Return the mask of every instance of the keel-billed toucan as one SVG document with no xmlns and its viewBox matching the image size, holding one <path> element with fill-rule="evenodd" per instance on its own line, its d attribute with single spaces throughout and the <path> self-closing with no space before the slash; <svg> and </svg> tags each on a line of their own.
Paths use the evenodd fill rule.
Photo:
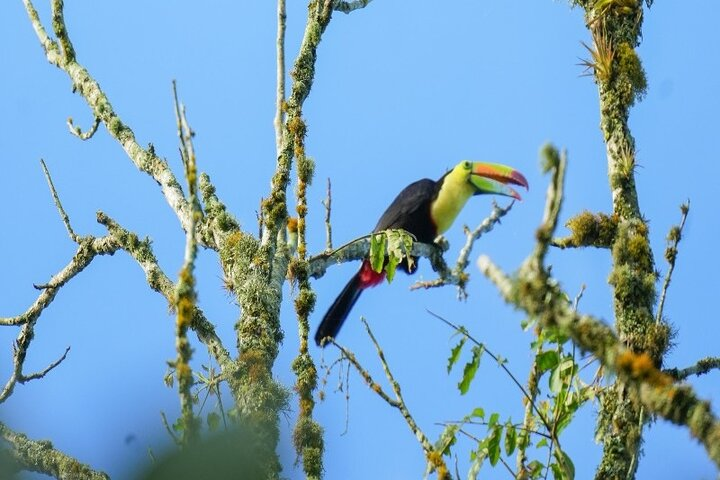
<svg viewBox="0 0 720 480">
<path fill-rule="evenodd" d="M 523 175 L 510 167 L 498 164 L 478 162 L 463 161 L 436 181 L 425 179 L 414 182 L 402 190 L 382 215 L 372 233 L 393 229 L 403 229 L 412 234 L 419 243 L 432 243 L 438 235 L 448 230 L 460 211 L 471 196 L 481 194 L 498 194 L 520 199 L 520 195 L 506 184 L 514 184 L 528 188 L 528 183 Z M 363 290 L 381 283 L 385 276 L 385 272 L 375 272 L 372 268 L 369 260 L 365 259 L 357 273 L 353 276 L 327 311 L 315 334 L 315 341 L 319 346 L 326 337 L 335 337 L 347 316 Z M 404 261 L 398 267 L 412 274 L 416 268 L 416 261 L 410 269 Z"/>
</svg>

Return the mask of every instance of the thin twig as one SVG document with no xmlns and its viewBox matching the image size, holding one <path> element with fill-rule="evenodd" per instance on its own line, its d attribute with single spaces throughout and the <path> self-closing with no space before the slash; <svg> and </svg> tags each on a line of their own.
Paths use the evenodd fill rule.
<svg viewBox="0 0 720 480">
<path fill-rule="evenodd" d="M 173 441 L 176 445 L 181 445 L 181 441 L 180 440 L 176 435 L 170 425 L 164 412 L 160 412 L 162 422 L 166 430 Z"/>
<path fill-rule="evenodd" d="M 41 159 L 40 162 L 47 181 L 56 207 L 71 239 L 76 243 L 78 243 L 80 238 L 73 230 L 68 216 L 63 207 L 58 195 L 47 167 L 43 159 Z"/>
<path fill-rule="evenodd" d="M 19 378 L 19 383 L 24 383 L 27 381 L 39 379 L 44 377 L 48 373 L 55 368 L 66 359 L 71 347 L 68 346 L 62 356 L 52 363 L 47 367 L 41 371 L 33 374 L 28 375 L 24 375 L 20 380 Z"/>
<path fill-rule="evenodd" d="M 500 207 L 493 201 L 492 211 L 474 230 L 465 229 L 466 238 L 465 243 L 459 253 L 455 266 L 452 271 L 444 270 L 439 270 L 439 277 L 433 280 L 427 281 L 417 281 L 409 288 L 412 290 L 423 288 L 424 289 L 433 288 L 451 284 L 458 286 L 458 296 L 462 301 L 468 297 L 464 287 L 470 278 L 466 271 L 474 243 L 484 234 L 490 232 L 511 209 L 514 203 L 513 201 L 505 208 Z"/>
<path fill-rule="evenodd" d="M 375 347 L 378 357 L 381 362 L 385 375 L 393 390 L 397 401 L 397 407 L 411 430 L 422 447 L 428 460 L 435 451 L 433 446 L 427 437 L 417 424 L 414 418 L 409 411 L 401 393 L 401 389 L 399 384 L 392 374 L 383 352 L 366 319 L 360 318 L 371 340 Z M 438 477 L 442 477 L 444 471 L 446 476 L 448 471 L 442 456 L 437 456 L 432 467 L 438 470 Z"/>
<path fill-rule="evenodd" d="M 428 313 L 452 328 L 457 332 L 465 336 L 473 343 L 478 346 L 483 347 L 485 353 L 487 353 L 505 372 L 522 393 L 523 395 L 532 406 L 548 431 L 552 431 L 552 427 L 547 419 L 535 404 L 532 397 L 530 395 L 514 375 L 502 361 L 486 347 L 486 345 L 480 342 L 471 335 L 466 328 L 456 325 L 439 315 L 429 310 L 426 310 Z"/>
<path fill-rule="evenodd" d="M 327 181 L 326 199 L 322 203 L 325 208 L 325 216 L 326 238 L 326 252 L 329 252 L 333 250 L 332 245 L 332 237 L 331 214 L 332 197 L 331 192 L 331 181 L 328 176 Z"/>
<path fill-rule="evenodd" d="M 70 131 L 70 133 L 84 141 L 89 140 L 96 132 L 101 122 L 100 118 L 96 116 L 91 127 L 87 132 L 83 132 L 79 126 L 74 125 L 72 117 L 69 117 L 67 121 L 67 125 Z"/>
<path fill-rule="evenodd" d="M 663 310 L 667 292 L 675 266 L 678 250 L 678 246 L 682 236 L 682 232 L 689 212 L 690 204 L 689 200 L 680 206 L 681 214 L 681 219 L 680 224 L 672 227 L 668 236 L 668 244 L 665 251 L 665 257 L 669 265 L 669 269 L 665 276 L 658 304 L 656 318 L 656 324 L 662 321 Z"/>
<path fill-rule="evenodd" d="M 22 372 L 28 349 L 35 334 L 34 328 L 42 313 L 52 302 L 61 288 L 65 284 L 86 268 L 97 255 L 111 255 L 120 248 L 112 238 L 108 237 L 97 238 L 93 237 L 82 237 L 77 250 L 70 262 L 59 272 L 53 276 L 32 305 L 23 313 L 14 317 L 0 318 L 0 325 L 13 326 L 22 326 L 14 343 L 13 360 L 13 367 L 11 375 L 0 393 L 0 403 L 2 403 L 12 394 L 17 383 L 23 383 L 27 377 Z"/>
<path fill-rule="evenodd" d="M 277 37 L 276 41 L 277 69 L 276 113 L 274 121 L 274 125 L 276 137 L 276 145 L 277 153 L 279 156 L 282 146 L 284 115 L 285 89 L 285 41 L 286 19 L 286 0 L 278 0 L 277 17 Z"/>
<path fill-rule="evenodd" d="M 434 455 L 435 449 L 427 437 L 417 424 L 414 418 L 409 411 L 402 395 L 400 385 L 392 374 L 383 352 L 369 325 L 365 319 L 361 318 L 367 332 L 374 346 L 386 377 L 394 393 L 395 399 L 391 398 L 372 378 L 369 373 L 359 362 L 352 352 L 336 343 L 334 339 L 330 338 L 329 342 L 338 347 L 343 355 L 357 370 L 371 389 L 389 405 L 399 410 L 413 434 L 420 444 L 429 462 L 433 459 L 431 468 L 438 470 L 438 477 L 448 478 L 448 471 L 444 461 L 440 455 Z"/>
<path fill-rule="evenodd" d="M 63 11 L 63 2 L 59 0 L 52 0 L 51 4 L 53 29 L 58 40 L 54 42 L 48 35 L 31 0 L 23 0 L 28 15 L 48 62 L 65 71 L 74 85 L 74 91 L 79 93 L 88 104 L 95 118 L 99 118 L 106 127 L 109 134 L 116 139 L 136 167 L 153 178 L 159 185 L 166 200 L 176 214 L 184 230 L 189 228 L 191 208 L 185 198 L 180 184 L 165 160 L 155 154 L 153 148 L 144 148 L 139 145 L 131 128 L 122 121 L 115 112 L 108 98 L 88 70 L 77 62 L 64 20 Z"/>
<path fill-rule="evenodd" d="M 346 359 L 349 363 L 353 365 L 358 372 L 369 387 L 373 391 L 389 405 L 395 408 L 399 408 L 399 404 L 397 400 L 391 398 L 383 389 L 372 377 L 368 371 L 360 364 L 353 352 L 337 343 L 333 338 L 329 338 L 329 342 L 338 348 L 342 354 L 342 358 Z"/>
</svg>

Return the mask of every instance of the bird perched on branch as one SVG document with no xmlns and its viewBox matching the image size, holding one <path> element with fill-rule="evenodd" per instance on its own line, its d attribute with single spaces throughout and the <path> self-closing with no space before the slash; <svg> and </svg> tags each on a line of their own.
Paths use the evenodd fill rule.
<svg viewBox="0 0 720 480">
<path fill-rule="evenodd" d="M 520 199 L 520 195 L 507 184 L 529 187 L 527 181 L 521 173 L 508 166 L 490 163 L 462 161 L 438 180 L 424 179 L 414 182 L 401 191 L 382 215 L 372 233 L 393 229 L 402 229 L 413 235 L 418 243 L 432 243 L 437 236 L 447 231 L 467 201 L 472 196 L 482 194 L 496 194 Z M 369 259 L 365 259 L 359 270 L 350 280 L 329 308 L 315 333 L 315 342 L 322 346 L 324 338 L 336 336 L 347 316 L 363 290 L 381 283 L 385 277 L 385 271 L 377 272 L 373 270 Z M 410 274 L 417 270 L 416 262 L 404 262 L 398 267 Z"/>
</svg>

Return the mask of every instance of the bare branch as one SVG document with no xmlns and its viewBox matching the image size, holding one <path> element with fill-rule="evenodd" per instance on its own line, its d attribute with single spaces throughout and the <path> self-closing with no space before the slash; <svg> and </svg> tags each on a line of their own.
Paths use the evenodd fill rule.
<svg viewBox="0 0 720 480">
<path fill-rule="evenodd" d="M 100 118 L 94 117 L 93 123 L 91 127 L 87 132 L 83 132 L 79 126 L 74 125 L 72 117 L 69 117 L 67 121 L 68 128 L 71 133 L 80 139 L 84 141 L 88 140 L 93 137 L 97 130 L 101 122 Z"/>
<path fill-rule="evenodd" d="M 34 328 L 41 314 L 52 302 L 62 286 L 87 267 L 97 255 L 113 255 L 120 247 L 110 237 L 97 238 L 93 237 L 82 237 L 79 243 L 78 249 L 72 259 L 62 270 L 52 277 L 33 304 L 22 314 L 15 317 L 0 318 L 0 325 L 15 326 L 22 326 L 14 345 L 12 374 L 0 393 L 0 403 L 4 402 L 12 393 L 16 384 L 40 377 L 36 374 L 29 376 L 25 376 L 22 371 L 27 352 L 34 335 Z M 56 365 L 52 365 L 47 371 L 51 370 Z"/>
<path fill-rule="evenodd" d="M 328 176 L 327 181 L 326 199 L 322 203 L 325 208 L 325 217 L 326 239 L 326 252 L 329 252 L 333 250 L 332 245 L 332 237 L 331 214 L 332 199 L 331 188 L 331 181 Z"/>
<path fill-rule="evenodd" d="M 450 475 L 441 453 L 436 451 L 409 411 L 402 395 L 400 385 L 392 374 L 383 352 L 367 321 L 362 317 L 363 323 L 370 338 L 374 345 L 386 377 L 395 395 L 394 400 L 375 382 L 367 371 L 361 365 L 350 351 L 336 343 L 334 339 L 328 340 L 339 348 L 343 354 L 358 371 L 371 389 L 391 406 L 398 409 L 425 453 L 429 468 L 437 471 L 438 479 L 449 479 Z"/>
<path fill-rule="evenodd" d="M 656 322 L 658 323 L 662 321 L 664 305 L 668 288 L 670 284 L 675 265 L 678 252 L 678 247 L 690 207 L 690 202 L 688 201 L 680 206 L 681 214 L 681 220 L 679 225 L 673 226 L 667 236 L 668 244 L 665 251 L 665 257 L 669 265 L 669 268 L 664 279 L 658 304 L 656 316 Z"/>
<path fill-rule="evenodd" d="M 277 29 L 276 52 L 277 60 L 277 76 L 276 80 L 277 84 L 276 97 L 276 115 L 274 121 L 274 125 L 276 137 L 276 144 L 277 154 L 280 155 L 282 144 L 284 116 L 285 88 L 285 41 L 286 19 L 286 0 L 278 0 L 277 17 Z"/>
<path fill-rule="evenodd" d="M 51 192 L 55 204 L 68 233 L 70 237 L 75 243 L 79 243 L 80 238 L 73 230 L 68 216 L 64 210 L 54 185 L 48 169 L 43 159 L 41 159 L 40 162 Z"/>
<path fill-rule="evenodd" d="M 335 0 L 332 6 L 334 10 L 339 11 L 343 13 L 348 14 L 356 10 L 361 9 L 367 6 L 372 0 L 350 0 L 352 1 Z"/>
<path fill-rule="evenodd" d="M 184 230 L 188 230 L 191 220 L 191 209 L 177 180 L 166 161 L 156 155 L 153 148 L 143 148 L 138 144 L 130 127 L 124 124 L 115 112 L 109 100 L 97 82 L 83 66 L 76 62 L 74 50 L 64 23 L 63 12 L 63 2 L 59 0 L 52 0 L 53 26 L 58 42 L 51 41 L 41 22 L 31 0 L 23 0 L 31 22 L 48 61 L 67 73 L 73 83 L 75 91 L 79 92 L 91 108 L 93 115 L 104 123 L 110 135 L 118 141 L 136 167 L 153 178 L 160 186 L 166 200 L 176 214 Z"/>
<path fill-rule="evenodd" d="M 426 289 L 450 284 L 458 286 L 458 297 L 463 300 L 467 298 L 467 294 L 464 287 L 469 279 L 466 269 L 469 264 L 469 258 L 474 244 L 482 235 L 491 231 L 495 225 L 500 223 L 501 218 L 509 212 L 514 204 L 514 200 L 507 207 L 501 208 L 493 200 L 493 207 L 490 215 L 486 218 L 472 231 L 465 227 L 466 241 L 461 249 L 455 266 L 452 271 L 439 269 L 440 276 L 436 279 L 428 281 L 419 281 L 411 286 L 411 290 L 422 288 Z"/>
<path fill-rule="evenodd" d="M 24 375 L 20 380 L 19 378 L 19 383 L 24 383 L 27 381 L 39 379 L 44 377 L 48 373 L 56 367 L 65 360 L 70 350 L 70 346 L 68 346 L 62 356 L 52 363 L 47 367 L 41 371 L 33 374 L 28 375 Z"/>
</svg>

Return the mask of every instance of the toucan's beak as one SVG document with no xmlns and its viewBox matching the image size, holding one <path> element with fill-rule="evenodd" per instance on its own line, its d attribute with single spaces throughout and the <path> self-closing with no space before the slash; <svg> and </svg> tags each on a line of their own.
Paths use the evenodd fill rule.
<svg viewBox="0 0 720 480">
<path fill-rule="evenodd" d="M 508 184 L 518 185 L 528 189 L 529 187 L 527 180 L 521 173 L 511 167 L 500 164 L 479 162 L 473 162 L 470 178 L 470 182 L 476 189 L 475 195 L 480 194 L 493 194 L 509 196 L 521 201 L 520 195 L 512 188 Z"/>
</svg>

